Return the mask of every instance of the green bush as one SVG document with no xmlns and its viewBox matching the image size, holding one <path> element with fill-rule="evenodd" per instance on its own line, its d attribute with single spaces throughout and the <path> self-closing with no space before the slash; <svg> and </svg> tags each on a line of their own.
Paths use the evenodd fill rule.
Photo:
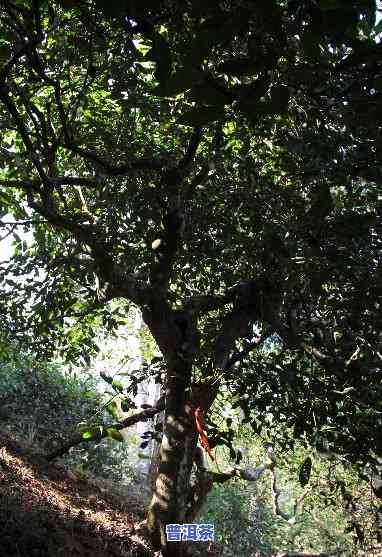
<svg viewBox="0 0 382 557">
<path fill-rule="evenodd" d="M 76 430 L 78 423 L 87 421 L 100 411 L 101 395 L 96 389 L 96 378 L 89 373 L 83 372 L 79 373 L 71 372 L 63 366 L 52 363 L 40 362 L 16 353 L 13 362 L 0 362 L 0 420 L 4 423 L 3 428 L 15 437 L 21 439 L 36 448 L 49 452 L 71 437 Z M 135 477 L 130 461 L 131 447 L 126 443 L 120 443 L 109 440 L 104 440 L 97 445 L 90 443 L 86 446 L 73 448 L 63 459 L 67 464 L 76 466 L 100 476 L 120 481 L 129 481 Z M 96 416 L 106 421 L 108 416 Z"/>
<path fill-rule="evenodd" d="M 58 439 L 64 434 L 74 427 L 77 422 L 94 411 L 98 403 L 98 395 L 90 390 L 94 387 L 94 381 L 89 377 L 80 377 L 74 374 L 67 373 L 57 365 L 52 364 L 38 363 L 26 358 L 23 363 L 11 364 L 0 364 L 0 401 L 3 417 L 17 428 L 19 434 L 29 435 L 39 444 L 43 444 L 54 437 Z"/>
<path fill-rule="evenodd" d="M 270 473 L 266 472 L 255 482 L 232 479 L 226 483 L 214 485 L 197 520 L 201 523 L 213 523 L 215 527 L 215 539 L 219 545 L 219 556 L 226 557 L 240 555 L 244 557 L 268 557 L 279 552 L 306 552 L 339 555 L 361 555 L 360 537 L 365 537 L 365 545 L 373 545 L 379 540 L 375 533 L 378 528 L 377 510 L 381 504 L 373 495 L 367 483 L 361 482 L 356 470 L 332 456 L 317 453 L 302 443 L 296 442 L 292 450 L 277 450 L 277 484 L 280 492 L 279 505 L 288 516 L 294 515 L 294 503 L 306 491 L 307 495 L 295 521 L 288 521 L 274 515 Z M 259 436 L 254 437 L 246 426 L 240 426 L 237 437 L 241 446 L 248 448 L 248 452 L 240 467 L 256 467 L 262 462 L 266 440 Z M 312 477 L 306 486 L 301 485 L 301 468 L 308 453 L 313 459 Z M 234 464 L 227 450 L 223 450 L 219 455 L 218 467 L 213 464 L 212 469 L 216 472 L 230 469 Z"/>
<path fill-rule="evenodd" d="M 215 540 L 222 546 L 221 555 L 225 557 L 235 557 L 239 554 L 243 557 L 251 557 L 255 555 L 270 555 L 270 547 L 261 541 L 259 529 L 251 514 L 251 485 L 241 480 L 233 480 L 227 483 L 215 485 L 208 496 L 206 504 L 197 520 L 201 523 L 213 523 L 215 527 Z M 254 554 L 254 548 L 264 551 Z"/>
</svg>

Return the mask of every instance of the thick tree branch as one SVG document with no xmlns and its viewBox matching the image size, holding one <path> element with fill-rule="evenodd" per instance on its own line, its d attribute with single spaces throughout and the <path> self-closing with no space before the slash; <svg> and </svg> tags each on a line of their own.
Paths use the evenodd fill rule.
<svg viewBox="0 0 382 557">
<path fill-rule="evenodd" d="M 90 248 L 92 256 L 97 267 L 97 274 L 104 280 L 106 287 L 108 299 L 115 297 L 124 297 L 140 305 L 148 302 L 151 297 L 152 293 L 150 289 L 142 285 L 138 279 L 128 268 L 115 262 L 112 253 L 111 247 L 103 238 L 102 231 L 97 224 L 82 224 L 77 222 L 62 215 L 55 210 L 52 200 L 47 192 L 45 192 L 44 201 L 44 206 L 35 202 L 32 194 L 28 194 L 28 205 L 47 220 L 53 226 L 65 230 L 71 233 L 79 243 L 87 244 Z"/>
<path fill-rule="evenodd" d="M 26 43 L 13 55 L 10 58 L 4 65 L 0 71 L 0 82 L 5 82 L 10 73 L 12 69 L 25 54 L 33 48 L 37 46 L 43 39 L 43 35 L 38 35 L 32 40 Z"/>
<path fill-rule="evenodd" d="M 61 176 L 52 176 L 46 175 L 46 181 L 51 186 L 55 187 L 68 186 L 81 186 L 98 189 L 100 180 L 98 176 L 92 177 Z M 40 180 L 1 180 L 0 186 L 27 190 L 27 189 L 33 189 L 36 191 L 42 191 L 38 188 L 44 183 Z"/>
<path fill-rule="evenodd" d="M 5 222 L 0 220 L 0 227 L 12 226 L 25 226 L 31 224 L 46 224 L 49 222 L 47 221 L 41 220 L 37 220 L 29 219 L 31 220 L 26 220 L 11 222 Z"/>
<path fill-rule="evenodd" d="M 184 176 L 188 173 L 194 160 L 198 147 L 202 138 L 202 128 L 195 128 L 190 140 L 188 147 L 184 156 L 180 161 L 178 165 L 178 169 Z"/>
<path fill-rule="evenodd" d="M 50 177 L 49 180 L 52 186 L 65 186 L 70 185 L 77 186 L 81 186 L 93 188 L 99 188 L 100 181 L 100 177 L 81 177 L 61 176 L 56 177 Z"/>
<path fill-rule="evenodd" d="M 38 179 L 34 180 L 0 180 L 0 187 L 7 187 L 12 188 L 21 189 L 27 192 L 31 191 L 35 191 L 36 193 L 40 193 L 40 188 L 42 181 Z"/>
<path fill-rule="evenodd" d="M 150 281 L 152 285 L 158 287 L 163 295 L 167 289 L 172 274 L 178 248 L 184 232 L 184 217 L 179 210 L 175 209 L 167 212 L 162 221 L 163 231 L 160 237 L 155 240 L 152 245 L 154 261 L 151 266 L 150 273 Z"/>
<path fill-rule="evenodd" d="M 273 500 L 274 514 L 282 519 L 292 525 L 296 523 L 297 516 L 300 512 L 306 498 L 321 484 L 320 479 L 310 484 L 300 497 L 296 498 L 293 508 L 293 511 L 290 515 L 284 512 L 281 508 L 280 501 L 281 491 L 278 485 L 276 466 L 276 461 L 270 469 L 271 475 L 271 485 Z"/>
<path fill-rule="evenodd" d="M 271 487 L 273 500 L 274 514 L 287 522 L 291 525 L 295 524 L 297 516 L 301 511 L 305 500 L 321 483 L 319 479 L 309 485 L 300 497 L 296 498 L 293 508 L 293 512 L 290 516 L 282 510 L 280 504 L 281 491 L 278 485 L 276 467 L 277 469 L 277 461 L 275 456 L 271 447 L 270 447 L 264 460 L 257 468 L 234 468 L 222 473 L 216 473 L 208 471 L 206 467 L 201 449 L 196 452 L 194 460 L 198 470 L 200 483 L 196 491 L 198 495 L 195 499 L 198 509 L 202 507 L 200 500 L 203 495 L 203 502 L 207 494 L 211 489 L 213 483 L 223 483 L 237 477 L 252 482 L 256 482 L 268 470 L 271 474 Z M 203 488 L 205 492 L 202 494 Z"/>
<path fill-rule="evenodd" d="M 278 285 L 271 286 L 265 276 L 254 279 L 244 279 L 227 289 L 224 294 L 198 294 L 185 300 L 184 305 L 185 310 L 196 315 L 200 314 L 202 315 L 222 308 L 229 303 L 233 303 L 238 307 L 256 308 L 259 317 L 273 325 L 272 320 L 273 314 L 278 312 L 279 306 L 279 300 L 282 294 Z M 270 300 L 266 299 L 269 294 Z"/>
<path fill-rule="evenodd" d="M 189 508 L 187 520 L 194 520 L 195 517 L 202 508 L 208 494 L 211 490 L 214 483 L 224 483 L 234 478 L 241 478 L 250 481 L 256 481 L 268 470 L 274 465 L 272 460 L 268 458 L 266 461 L 254 469 L 250 468 L 243 469 L 237 468 L 218 473 L 209 471 L 205 463 L 203 451 L 200 447 L 196 447 L 194 458 L 194 462 L 196 466 L 196 477 L 195 482 L 192 486 L 190 495 Z"/>
<path fill-rule="evenodd" d="M 220 332 L 215 343 L 212 356 L 212 363 L 213 369 L 223 373 L 226 370 L 229 362 L 229 357 L 231 352 L 234 347 L 235 341 L 241 338 L 246 338 L 252 335 L 252 325 L 255 319 L 254 307 L 249 306 L 247 307 L 239 307 L 227 314 L 223 320 Z"/>
<path fill-rule="evenodd" d="M 146 170 L 161 171 L 167 163 L 167 158 L 148 159 L 146 158 L 137 159 L 121 165 L 114 165 L 103 159 L 92 150 L 81 148 L 70 143 L 64 145 L 65 148 L 91 161 L 100 167 L 106 175 L 113 176 L 125 176 L 133 171 Z"/>
<path fill-rule="evenodd" d="M 73 447 L 85 442 L 96 442 L 104 438 L 108 437 L 108 429 L 112 428 L 118 431 L 134 425 L 139 422 L 146 421 L 150 419 L 165 408 L 164 401 L 160 399 L 154 407 L 148 408 L 125 419 L 112 425 L 105 425 L 100 428 L 99 432 L 90 439 L 84 439 L 80 433 L 75 434 L 71 439 L 59 448 L 50 453 L 46 457 L 47 461 L 51 461 L 65 454 Z"/>
<path fill-rule="evenodd" d="M 191 200 L 194 194 L 197 187 L 205 183 L 207 179 L 209 174 L 210 166 L 208 163 L 204 163 L 201 168 L 190 181 L 184 194 L 184 199 L 186 202 Z"/>
<path fill-rule="evenodd" d="M 167 198 L 167 203 L 161 202 L 166 211 L 161 222 L 163 233 L 153 242 L 154 260 L 150 272 L 150 279 L 151 283 L 160 289 L 163 296 L 167 288 L 173 271 L 176 255 L 183 237 L 185 225 L 184 216 L 182 210 L 182 205 L 184 194 L 182 190 L 182 184 L 189 173 L 202 137 L 202 132 L 200 128 L 196 128 L 191 137 L 188 147 L 184 156 L 175 168 L 165 168 L 162 173 L 161 180 L 164 192 Z"/>
<path fill-rule="evenodd" d="M 203 315 L 212 311 L 222 308 L 233 300 L 229 295 L 219 295 L 207 294 L 205 295 L 196 295 L 192 297 L 185 300 L 184 307 L 185 311 L 190 314 L 195 315 Z"/>
<path fill-rule="evenodd" d="M 92 256 L 97 267 L 97 272 L 102 278 L 107 286 L 107 293 L 108 299 L 115 297 L 124 297 L 140 305 L 148 301 L 151 296 L 151 290 L 143 286 L 137 277 L 127 268 L 114 262 L 111 252 L 111 247 L 102 240 L 103 234 L 97 224 L 82 224 L 59 213 L 48 190 L 39 188 L 40 180 L 23 181 L 19 180 L 12 180 L 1 183 L 1 185 L 21 188 L 25 190 L 27 194 L 28 206 L 41 216 L 51 225 L 59 229 L 65 230 L 73 235 L 78 242 L 86 244 L 90 247 Z M 74 184 L 83 183 L 85 179 L 67 178 L 56 179 Z M 43 205 L 36 202 L 33 193 L 37 193 L 43 198 Z M 48 187 L 52 187 L 51 180 Z"/>
</svg>

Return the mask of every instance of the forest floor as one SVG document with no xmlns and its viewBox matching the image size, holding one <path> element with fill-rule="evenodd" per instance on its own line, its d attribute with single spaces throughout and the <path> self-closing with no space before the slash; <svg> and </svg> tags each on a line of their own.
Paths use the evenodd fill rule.
<svg viewBox="0 0 382 557">
<path fill-rule="evenodd" d="M 155 553 L 144 538 L 138 534 L 139 524 L 143 519 L 143 511 L 145 503 L 133 489 L 126 493 L 121 487 L 108 481 L 81 475 L 57 463 L 47 464 L 42 455 L 5 435 L 0 433 L 0 557 L 107 557 L 153 557 Z"/>
<path fill-rule="evenodd" d="M 47 463 L 42 452 L 32 448 L 4 433 L 0 433 L 0 557 L 160 557 L 161 553 L 154 551 L 142 534 L 144 511 L 149 499 L 149 493 L 140 485 L 125 486 L 87 474 L 72 470 L 59 463 Z M 199 557 L 216 556 L 217 547 L 202 547 L 198 544 L 192 544 L 192 554 Z"/>
<path fill-rule="evenodd" d="M 0 557 L 160 557 L 161 553 L 153 550 L 142 534 L 142 525 L 149 495 L 142 485 L 122 485 L 68 468 L 59 462 L 47 463 L 42 452 L 4 433 L 0 433 Z M 195 543 L 189 547 L 194 557 L 211 557 L 221 555 L 223 548 L 214 543 L 209 547 Z M 358 553 L 364 557 L 382 557 L 382 548 L 374 552 Z M 278 557 L 286 557 L 291 554 L 278 553 Z M 292 555 L 309 555 L 300 553 Z"/>
</svg>

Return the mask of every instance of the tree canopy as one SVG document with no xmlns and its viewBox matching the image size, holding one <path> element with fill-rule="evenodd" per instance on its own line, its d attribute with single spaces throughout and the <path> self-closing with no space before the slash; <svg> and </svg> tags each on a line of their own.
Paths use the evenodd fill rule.
<svg viewBox="0 0 382 557">
<path fill-rule="evenodd" d="M 220 2 L 82 1 L 5 0 L 1 3 L 0 82 L 0 193 L 2 230 L 14 237 L 15 254 L 2 264 L 1 330 L 4 337 L 21 337 L 35 352 L 47 354 L 59 349 L 69 361 L 88 360 L 96 348 L 94 341 L 96 327 L 116 328 L 126 319 L 126 301 L 138 306 L 163 356 L 166 372 L 161 376 L 166 394 L 166 421 L 162 455 L 169 451 L 178 471 L 185 453 L 190 471 L 196 438 L 188 405 L 207 414 L 220 391 L 229 392 L 233 406 L 241 407 L 255 432 L 282 423 L 321 449 L 341 453 L 354 463 L 375 462 L 382 450 L 381 423 L 381 180 L 382 60 L 374 0 L 277 0 Z M 217 427 L 212 410 L 209 420 L 210 444 L 231 443 L 230 427 Z M 179 449 L 178 417 L 190 433 L 190 448 Z M 186 516 L 171 504 L 164 521 Z M 32 231 L 32 243 L 19 230 Z M 175 490 L 183 490 L 180 479 Z"/>
</svg>

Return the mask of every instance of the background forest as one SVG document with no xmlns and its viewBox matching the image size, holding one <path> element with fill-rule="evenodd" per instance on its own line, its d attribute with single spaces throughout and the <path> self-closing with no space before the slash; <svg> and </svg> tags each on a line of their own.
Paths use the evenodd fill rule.
<svg viewBox="0 0 382 557">
<path fill-rule="evenodd" d="M 382 387 L 381 282 L 382 80 L 381 6 L 374 0 L 188 0 L 182 3 L 170 0 L 1 0 L 0 5 L 0 223 L 2 254 L 0 264 L 0 380 L 1 414 L 8 441 L 4 438 L 3 475 L 12 469 L 12 440 L 31 453 L 44 483 L 43 466 L 57 466 L 103 477 L 111 494 L 119 484 L 127 502 L 134 492 L 140 499 L 141 524 L 133 530 L 149 543 L 151 554 L 175 557 L 194 555 L 370 555 L 381 550 Z M 217 544 L 167 541 L 168 524 L 215 523 Z M 9 555 L 24 555 L 13 535 L 7 534 Z M 55 546 L 36 549 L 35 555 L 55 555 Z M 69 551 L 87 555 L 74 541 Z M 137 436 L 126 433 L 134 426 Z"/>
</svg>

